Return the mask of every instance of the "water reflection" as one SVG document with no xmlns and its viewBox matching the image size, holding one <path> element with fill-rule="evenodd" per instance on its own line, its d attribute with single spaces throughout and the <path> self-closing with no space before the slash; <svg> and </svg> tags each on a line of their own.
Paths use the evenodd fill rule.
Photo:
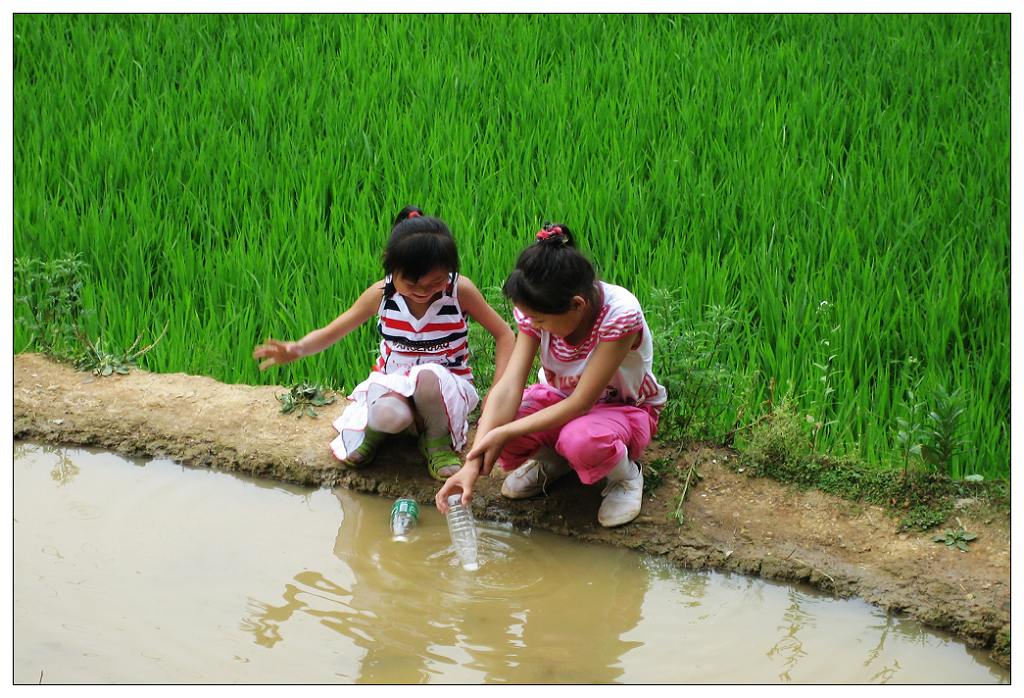
<svg viewBox="0 0 1024 698">
<path fill-rule="evenodd" d="M 863 664 L 864 667 L 868 667 L 880 657 L 884 651 L 886 640 L 895 623 L 894 618 L 887 614 L 884 619 L 884 624 L 880 626 L 869 626 L 869 629 L 879 631 L 878 644 L 867 652 L 867 656 Z"/>
<path fill-rule="evenodd" d="M 875 683 L 886 684 L 892 680 L 901 669 L 898 659 L 892 659 L 892 666 L 885 666 L 877 673 L 871 676 L 870 681 Z"/>
<path fill-rule="evenodd" d="M 53 470 L 50 471 L 51 478 L 61 486 L 68 484 L 79 472 L 79 468 L 70 461 L 65 452 L 57 461 Z"/>
<path fill-rule="evenodd" d="M 32 446 L 32 450 L 53 456 L 53 467 L 49 474 L 52 480 L 60 487 L 69 484 L 80 471 L 79 467 L 74 463 L 67 447 L 44 444 L 37 446 Z M 19 442 L 14 445 L 13 456 L 16 461 L 25 457 L 28 453 L 26 444 Z M 74 452 L 78 454 L 78 448 Z"/>
<path fill-rule="evenodd" d="M 709 575 L 705 573 L 690 571 L 684 571 L 676 565 L 661 557 L 643 557 L 642 560 L 648 576 L 651 581 L 663 581 L 671 583 L 672 588 L 683 598 L 678 603 L 687 608 L 700 608 L 708 589 Z"/>
<path fill-rule="evenodd" d="M 778 677 L 782 682 L 791 682 L 791 672 L 802 658 L 807 656 L 800 634 L 805 625 L 810 624 L 813 628 L 813 617 L 804 611 L 801 607 L 802 594 L 794 588 L 787 589 L 788 604 L 783 614 L 785 625 L 778 627 L 786 633 L 773 646 L 766 654 L 770 657 L 777 657 L 782 659 L 783 671 L 779 673 Z"/>
<path fill-rule="evenodd" d="M 427 509 L 413 540 L 406 544 L 391 543 L 386 519 L 392 502 L 378 497 L 296 487 L 188 468 L 159 459 L 143 464 L 94 451 L 15 445 L 15 682 L 35 683 L 44 668 L 47 682 L 292 682 L 595 683 L 870 682 L 984 683 L 1009 681 L 1009 675 L 954 639 L 860 602 L 738 575 L 688 572 L 665 560 L 542 533 L 532 534 L 481 521 L 481 570 L 463 572 L 451 550 L 443 518 Z M 69 456 L 82 470 L 54 486 L 58 456 Z"/>
<path fill-rule="evenodd" d="M 880 659 L 885 659 L 887 654 L 886 647 L 890 634 L 901 639 L 903 643 L 926 647 L 934 644 L 934 638 L 927 635 L 922 631 L 921 626 L 890 614 L 875 610 L 876 614 L 882 617 L 883 623 L 879 625 L 868 625 L 866 630 L 878 632 L 878 643 L 868 651 L 862 666 L 869 668 Z M 891 663 L 887 664 L 883 661 L 881 666 L 876 673 L 871 676 L 871 682 L 888 683 L 893 680 L 902 669 L 898 659 L 891 658 Z"/>
<path fill-rule="evenodd" d="M 622 655 L 644 643 L 620 639 L 640 621 L 642 603 L 648 588 L 648 574 L 640 560 L 607 566 L 620 574 L 599 576 L 585 562 L 594 551 L 577 544 L 559 549 L 559 556 L 536 565 L 539 545 L 522 534 L 481 525 L 481 554 L 484 564 L 475 575 L 462 571 L 447 548 L 447 531 L 439 526 L 420 529 L 421 538 L 401 547 L 382 538 L 381 511 L 363 512 L 366 501 L 339 489 L 344 516 L 334 543 L 334 555 L 346 564 L 352 580 L 339 581 L 320 572 L 302 571 L 284 588 L 280 605 L 252 600 L 242 627 L 253 635 L 256 642 L 269 648 L 284 638 L 282 627 L 299 612 L 315 618 L 325 627 L 344 636 L 364 651 L 357 676 L 347 678 L 360 683 L 424 683 L 458 674 L 463 681 L 501 683 L 611 683 L 622 677 Z M 608 547 L 607 554 L 618 558 L 629 553 Z"/>
</svg>

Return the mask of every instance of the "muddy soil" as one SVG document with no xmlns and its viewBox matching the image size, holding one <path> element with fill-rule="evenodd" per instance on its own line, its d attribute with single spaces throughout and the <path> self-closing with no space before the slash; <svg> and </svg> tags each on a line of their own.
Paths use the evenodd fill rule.
<svg viewBox="0 0 1024 698">
<path fill-rule="evenodd" d="M 479 480 L 473 506 L 476 516 L 657 554 L 689 569 L 712 569 L 809 584 L 842 597 L 856 596 L 891 611 L 904 613 L 931 627 L 951 632 L 972 646 L 990 649 L 993 660 L 1009 667 L 1010 581 L 1010 517 L 968 505 L 956 513 L 964 527 L 979 535 L 966 554 L 931 541 L 932 534 L 897 533 L 897 521 L 882 509 L 739 474 L 727 465 L 735 455 L 726 449 L 695 446 L 683 451 L 659 447 L 651 455 L 674 455 L 684 469 L 695 463 L 702 479 L 690 483 L 681 526 L 671 519 L 682 485 L 667 481 L 645 499 L 640 518 L 626 526 L 608 531 L 595 523 L 601 485 L 584 486 L 572 474 L 550 486 L 547 496 L 519 502 L 500 497 L 500 473 Z M 373 464 L 360 471 L 343 470 L 326 446 L 336 433 L 331 424 L 346 405 L 343 399 L 320 410 L 318 419 L 281 415 L 276 397 L 284 388 L 223 384 L 207 377 L 140 372 L 101 378 L 50 361 L 28 353 L 14 358 L 14 438 L 101 447 L 129 456 L 166 457 L 184 463 L 316 486 L 337 486 L 388 497 L 410 496 L 430 504 L 437 489 L 410 439 L 398 439 L 384 446 Z"/>
</svg>

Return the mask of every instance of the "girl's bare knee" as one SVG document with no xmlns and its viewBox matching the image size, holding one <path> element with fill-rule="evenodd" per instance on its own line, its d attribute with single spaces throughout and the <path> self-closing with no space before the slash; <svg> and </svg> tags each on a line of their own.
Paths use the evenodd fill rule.
<svg viewBox="0 0 1024 698">
<path fill-rule="evenodd" d="M 375 430 L 390 433 L 398 433 L 406 429 L 413 422 L 413 415 L 412 410 L 406 399 L 396 393 L 389 393 L 377 399 L 369 406 L 367 422 L 369 427 Z"/>
<path fill-rule="evenodd" d="M 441 395 L 440 383 L 438 378 L 433 372 L 423 371 L 417 377 L 413 397 L 414 401 L 440 399 Z"/>
</svg>

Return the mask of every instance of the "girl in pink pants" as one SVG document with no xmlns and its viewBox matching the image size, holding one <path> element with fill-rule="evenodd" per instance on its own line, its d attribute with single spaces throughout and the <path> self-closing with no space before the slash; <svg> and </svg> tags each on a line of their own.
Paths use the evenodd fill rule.
<svg viewBox="0 0 1024 698">
<path fill-rule="evenodd" d="M 571 231 L 565 225 L 551 225 L 538 232 L 536 242 L 522 252 L 502 291 L 514 304 L 519 333 L 508 368 L 492 388 L 463 469 L 447 479 L 435 498 L 440 511 L 447 511 L 446 496 L 460 490 L 467 505 L 477 476 L 489 473 L 496 462 L 511 473 L 503 480 L 502 495 L 515 499 L 538 495 L 554 480 L 574 470 L 585 485 L 607 480 L 597 521 L 607 527 L 624 524 L 638 516 L 642 502 L 643 475 L 636 461 L 652 438 L 667 394 L 652 373 L 653 349 L 651 334 L 637 299 L 627 289 L 599 281 L 590 261 L 576 249 Z M 537 384 L 526 387 L 527 376 L 538 353 L 541 365 Z"/>
<path fill-rule="evenodd" d="M 657 425 L 657 414 L 653 409 L 599 402 L 588 413 L 574 419 L 559 427 L 518 437 L 507 441 L 498 462 L 504 470 L 515 470 L 541 449 L 555 452 L 567 460 L 584 484 L 592 484 L 607 476 L 626 456 L 633 460 L 637 459 L 651 440 Z M 516 419 L 522 418 L 561 401 L 565 397 L 549 386 L 537 383 L 526 388 Z"/>
</svg>

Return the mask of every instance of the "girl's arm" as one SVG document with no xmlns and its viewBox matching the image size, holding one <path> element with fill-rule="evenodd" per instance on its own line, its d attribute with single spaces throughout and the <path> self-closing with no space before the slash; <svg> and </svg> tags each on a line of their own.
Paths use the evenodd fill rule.
<svg viewBox="0 0 1024 698">
<path fill-rule="evenodd" d="M 515 335 L 509 326 L 487 302 L 482 294 L 471 280 L 465 276 L 461 276 L 459 294 L 461 305 L 471 318 L 480 323 L 495 339 L 495 370 L 492 384 L 497 384 L 500 380 L 511 357 L 516 342 Z"/>
<path fill-rule="evenodd" d="M 296 342 L 284 342 L 270 338 L 253 350 L 253 359 L 266 359 L 258 366 L 262 370 L 274 365 L 282 365 L 316 353 L 330 346 L 375 315 L 379 306 L 384 287 L 384 281 L 379 281 L 363 292 L 350 308 L 325 327 L 312 331 Z"/>
<path fill-rule="evenodd" d="M 494 427 L 482 436 L 478 434 L 473 446 L 467 455 L 467 460 L 482 459 L 482 469 L 486 472 L 490 470 L 508 440 L 524 435 L 556 428 L 590 411 L 602 395 L 636 340 L 636 332 L 613 341 L 599 342 L 589 359 L 578 384 L 569 397 L 523 418 Z"/>
<path fill-rule="evenodd" d="M 521 332 L 517 337 L 507 368 L 500 380 L 491 388 L 476 430 L 474 442 L 478 442 L 489 432 L 513 420 L 520 406 L 523 392 L 539 346 L 539 340 Z M 457 473 L 448 478 L 435 497 L 437 508 L 443 513 L 447 512 L 447 496 L 461 490 L 463 504 L 469 504 L 474 483 L 481 473 L 488 474 L 493 466 L 493 460 L 485 466 L 481 459 L 467 457 L 465 464 Z"/>
</svg>

